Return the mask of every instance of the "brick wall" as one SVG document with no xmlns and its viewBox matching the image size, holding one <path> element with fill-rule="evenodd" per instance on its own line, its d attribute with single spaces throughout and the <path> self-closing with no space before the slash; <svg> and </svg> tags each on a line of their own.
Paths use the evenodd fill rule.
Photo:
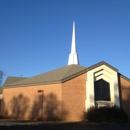
<svg viewBox="0 0 130 130">
<path fill-rule="evenodd" d="M 61 118 L 61 88 L 62 84 L 52 84 L 48 85 L 43 85 L 26 87 L 8 88 L 3 90 L 3 102 L 2 107 L 3 107 L 2 111 L 3 115 L 11 118 L 24 119 L 39 119 L 41 118 L 41 114 L 43 115 L 42 118 L 45 120 L 57 120 Z M 43 95 L 42 97 L 42 93 L 38 93 L 38 90 L 43 90 Z M 40 110 L 43 109 L 43 111 Z M 43 106 L 42 104 L 43 101 Z"/>
<path fill-rule="evenodd" d="M 119 81 L 121 88 L 121 106 L 122 106 L 124 110 L 129 116 L 130 118 L 130 82 L 128 80 L 121 76 L 119 76 Z"/>
<path fill-rule="evenodd" d="M 9 118 L 24 119 L 35 119 L 33 120 L 41 119 L 41 114 L 44 121 L 45 120 L 59 120 L 76 121 L 83 120 L 83 113 L 85 108 L 86 88 L 86 73 L 60 84 L 56 84 L 40 85 L 36 86 L 20 87 L 9 88 L 3 89 L 3 97 L 2 112 L 4 116 Z M 42 93 L 38 93 L 38 90 L 43 90 L 43 95 L 42 97 Z"/>
<path fill-rule="evenodd" d="M 68 117 L 67 115 L 65 120 L 76 121 L 83 120 L 83 114 L 85 107 L 86 90 L 86 81 L 87 75 L 85 74 L 87 73 L 83 74 L 64 83 L 63 82 L 62 91 L 62 98 L 63 104 L 62 109 L 64 109 L 64 107 L 67 111 Z M 62 116 L 64 116 L 64 113 L 62 113 Z"/>
</svg>

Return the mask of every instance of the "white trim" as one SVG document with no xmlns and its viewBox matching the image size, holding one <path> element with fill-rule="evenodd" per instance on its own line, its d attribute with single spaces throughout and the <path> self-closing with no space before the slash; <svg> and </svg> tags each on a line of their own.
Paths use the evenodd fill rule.
<svg viewBox="0 0 130 130">
<path fill-rule="evenodd" d="M 119 93 L 118 80 L 118 76 L 117 72 L 105 65 L 102 65 L 98 67 L 91 70 L 87 72 L 86 90 L 86 99 L 85 104 L 86 110 L 91 106 L 96 106 L 97 103 L 99 103 L 94 100 L 94 81 L 96 81 L 100 79 L 104 79 L 106 81 L 110 84 L 110 93 L 111 101 L 102 101 L 101 100 L 102 104 L 112 104 L 118 107 L 120 107 Z M 101 102 L 100 105 L 101 107 Z"/>
</svg>

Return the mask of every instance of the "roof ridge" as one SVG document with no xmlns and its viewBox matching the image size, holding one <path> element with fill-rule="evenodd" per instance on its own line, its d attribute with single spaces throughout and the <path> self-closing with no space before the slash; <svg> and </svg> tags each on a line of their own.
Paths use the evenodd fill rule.
<svg viewBox="0 0 130 130">
<path fill-rule="evenodd" d="M 68 73 L 69 71 L 72 67 L 74 65 L 69 65 L 67 66 L 72 66 L 70 68 L 66 73 L 63 78 L 64 79 Z"/>
<path fill-rule="evenodd" d="M 73 67 L 73 66 L 77 66 L 84 67 L 84 69 L 79 71 L 74 74 L 69 75 L 69 76 L 69 77 L 76 74 L 88 68 L 85 67 L 80 65 L 74 64 L 72 65 L 71 65 L 70 69 L 69 69 L 63 78 L 64 80 L 67 76 L 68 77 L 67 74 L 68 76 L 68 74 Z"/>
</svg>

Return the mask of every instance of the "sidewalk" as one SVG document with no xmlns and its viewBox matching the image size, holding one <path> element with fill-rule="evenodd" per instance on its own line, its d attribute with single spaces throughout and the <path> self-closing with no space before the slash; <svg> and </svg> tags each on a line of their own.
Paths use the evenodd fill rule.
<svg viewBox="0 0 130 130">
<path fill-rule="evenodd" d="M 70 122 L 54 121 L 56 122 L 52 121 L 53 122 L 49 121 L 44 122 L 42 121 L 23 120 L 7 119 L 0 119 L 0 128 L 7 128 L 11 129 L 10 128 L 14 130 L 14 129 L 18 129 L 23 130 L 29 129 L 33 130 L 34 129 L 38 130 L 39 129 L 44 129 L 42 128 L 49 130 L 73 130 L 71 129 L 76 130 L 87 130 L 85 129 L 90 130 L 116 130 L 114 129 L 123 130 L 130 130 L 130 123 L 126 124 L 111 124 L 105 123 L 87 122 L 83 121 L 85 122 Z"/>
<path fill-rule="evenodd" d="M 0 119 L 0 126 L 8 126 L 21 125 L 39 125 L 45 123 L 41 121 L 27 120 L 23 120 L 9 119 Z"/>
</svg>

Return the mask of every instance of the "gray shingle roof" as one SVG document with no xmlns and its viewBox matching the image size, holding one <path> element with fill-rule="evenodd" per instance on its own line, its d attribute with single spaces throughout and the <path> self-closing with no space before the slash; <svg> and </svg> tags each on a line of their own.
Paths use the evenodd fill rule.
<svg viewBox="0 0 130 130">
<path fill-rule="evenodd" d="M 44 84 L 56 83 L 60 82 L 64 82 L 83 73 L 87 71 L 87 68 L 79 65 L 69 65 L 62 67 L 48 72 L 32 77 L 27 79 L 21 80 L 17 82 L 9 83 L 9 80 L 7 85 L 7 83 L 3 85 L 5 86 L 3 87 L 12 87 L 10 86 L 14 87 L 31 85 Z"/>
<path fill-rule="evenodd" d="M 3 83 L 3 87 L 8 86 L 8 85 L 22 80 L 26 79 L 28 78 L 22 77 L 16 77 L 11 76 L 7 77 L 7 78 L 4 84 Z"/>
</svg>

